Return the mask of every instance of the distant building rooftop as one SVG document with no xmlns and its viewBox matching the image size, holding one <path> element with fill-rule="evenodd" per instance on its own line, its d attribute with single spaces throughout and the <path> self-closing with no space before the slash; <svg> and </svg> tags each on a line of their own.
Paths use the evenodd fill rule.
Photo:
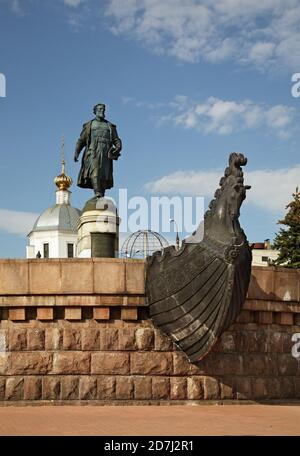
<svg viewBox="0 0 300 456">
<path fill-rule="evenodd" d="M 278 250 L 274 250 L 271 248 L 271 244 L 269 239 L 267 239 L 263 242 L 259 242 L 249 243 L 249 245 L 252 251 L 252 265 L 255 266 L 266 266 L 271 264 L 277 259 L 279 252 Z"/>
</svg>

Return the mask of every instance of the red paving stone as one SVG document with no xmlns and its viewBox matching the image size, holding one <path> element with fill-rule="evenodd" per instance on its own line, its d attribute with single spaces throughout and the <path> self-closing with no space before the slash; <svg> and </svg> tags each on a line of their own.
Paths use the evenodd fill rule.
<svg viewBox="0 0 300 456">
<path fill-rule="evenodd" d="M 14 406 L 0 407 L 0 435 L 24 435 L 28 436 L 49 435 L 91 435 L 124 436 L 155 435 L 159 436 L 210 435 L 300 435 L 300 406 L 256 405 L 203 405 L 199 406 L 58 406 L 30 406 L 22 407 Z"/>
</svg>

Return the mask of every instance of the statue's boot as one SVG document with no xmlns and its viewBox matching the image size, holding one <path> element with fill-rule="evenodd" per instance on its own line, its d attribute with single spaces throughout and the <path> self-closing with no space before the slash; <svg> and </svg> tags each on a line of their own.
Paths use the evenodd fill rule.
<svg viewBox="0 0 300 456">
<path fill-rule="evenodd" d="M 104 193 L 102 189 L 98 182 L 98 180 L 97 178 L 93 178 L 92 181 L 94 192 L 96 197 L 98 198 L 103 197 L 105 192 Z"/>
</svg>

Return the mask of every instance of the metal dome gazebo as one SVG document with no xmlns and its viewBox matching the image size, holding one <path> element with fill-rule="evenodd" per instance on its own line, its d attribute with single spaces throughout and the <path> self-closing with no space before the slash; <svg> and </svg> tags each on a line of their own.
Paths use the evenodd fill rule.
<svg viewBox="0 0 300 456">
<path fill-rule="evenodd" d="M 148 230 L 139 230 L 139 231 L 132 233 L 124 242 L 122 246 L 121 253 L 121 257 L 130 258 L 145 258 L 151 255 L 156 251 L 162 250 L 169 245 L 168 241 L 159 233 L 154 231 Z"/>
</svg>

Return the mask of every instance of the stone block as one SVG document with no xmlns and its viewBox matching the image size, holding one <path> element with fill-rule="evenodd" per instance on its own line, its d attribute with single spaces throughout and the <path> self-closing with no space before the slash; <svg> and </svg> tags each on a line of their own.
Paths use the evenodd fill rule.
<svg viewBox="0 0 300 456">
<path fill-rule="evenodd" d="M 4 377 L 0 377 L 0 401 L 3 401 L 5 398 L 5 388 L 6 378 Z"/>
<path fill-rule="evenodd" d="M 268 390 L 268 386 L 267 379 L 265 378 L 252 378 L 252 399 L 267 399 L 269 394 Z"/>
<path fill-rule="evenodd" d="M 281 300 L 286 302 L 291 301 L 299 301 L 298 289 L 299 283 L 299 277 L 297 271 L 289 270 L 285 271 L 279 270 L 275 270 L 275 295 L 277 300 Z"/>
<path fill-rule="evenodd" d="M 197 367 L 190 362 L 187 357 L 183 352 L 174 352 L 173 354 L 173 358 L 174 374 L 177 375 L 190 375 L 194 372 L 196 375 L 198 371 Z"/>
<path fill-rule="evenodd" d="M 14 378 L 15 377 L 9 377 L 11 378 L 7 378 L 6 382 L 5 391 L 5 400 L 10 401 L 8 400 L 17 401 L 23 400 L 24 386 L 24 380 L 22 377 L 18 377 Z"/>
<path fill-rule="evenodd" d="M 296 377 L 295 379 L 294 377 L 294 387 L 295 395 L 295 399 L 300 399 L 300 377 Z M 1 382 L 0 384 L 0 392 L 1 390 Z M 1 394 L 0 397 L 1 399 Z"/>
<path fill-rule="evenodd" d="M 254 353 L 259 351 L 258 346 L 256 334 L 256 331 L 245 331 L 241 329 L 239 332 L 239 340 L 240 344 L 239 349 L 240 352 L 249 353 Z"/>
<path fill-rule="evenodd" d="M 79 398 L 82 400 L 95 400 L 97 397 L 97 379 L 92 377 L 86 376 L 84 376 L 80 378 L 79 387 Z"/>
<path fill-rule="evenodd" d="M 67 295 L 61 295 L 57 297 L 56 296 L 55 304 L 61 306 L 70 307 L 68 306 L 75 307 L 79 307 L 83 308 L 87 307 L 91 307 L 95 305 L 99 305 L 100 303 L 100 296 L 91 294 L 89 295 L 85 295 L 79 294 L 77 295 L 71 294 Z"/>
<path fill-rule="evenodd" d="M 45 348 L 45 331 L 41 329 L 35 328 L 33 329 L 28 329 L 27 334 L 27 344 L 28 350 L 32 351 L 37 350 L 44 350 Z"/>
<path fill-rule="evenodd" d="M 280 397 L 280 380 L 277 378 L 267 378 L 267 383 L 268 399 L 279 399 Z"/>
<path fill-rule="evenodd" d="M 280 312 L 275 314 L 275 323 L 279 324 L 280 325 L 293 325 L 293 313 L 284 312 Z"/>
<path fill-rule="evenodd" d="M 76 329 L 77 328 L 65 328 L 63 331 L 63 350 L 81 350 L 81 333 L 80 328 Z"/>
<path fill-rule="evenodd" d="M 106 352 L 102 353 L 92 353 L 91 357 L 91 374 L 114 375 L 125 375 L 129 373 L 129 353 L 121 352 Z"/>
<path fill-rule="evenodd" d="M 62 289 L 64 293 L 93 293 L 93 259 L 76 259 L 70 260 L 68 259 L 67 261 L 61 260 L 61 271 Z"/>
<path fill-rule="evenodd" d="M 101 351 L 112 350 L 118 350 L 118 329 L 114 328 L 104 328 L 100 330 L 100 349 Z"/>
<path fill-rule="evenodd" d="M 63 330 L 60 328 L 56 327 L 52 327 L 50 328 L 46 328 L 45 331 L 45 350 L 47 351 L 58 350 L 62 349 L 63 341 Z"/>
<path fill-rule="evenodd" d="M 65 319 L 68 320 L 81 320 L 82 318 L 82 309 L 79 307 L 65 307 Z"/>
<path fill-rule="evenodd" d="M 273 313 L 271 312 L 263 311 L 259 311 L 258 313 L 257 311 L 258 319 L 258 324 L 267 325 L 271 325 L 273 322 Z"/>
<path fill-rule="evenodd" d="M 46 376 L 42 378 L 42 396 L 43 400 L 59 400 L 60 398 L 60 393 L 61 389 L 60 378 L 56 377 Z"/>
<path fill-rule="evenodd" d="M 202 377 L 198 377 L 194 376 L 196 377 L 191 377 L 187 379 L 187 389 L 188 399 L 191 400 L 200 400 L 204 398 L 204 393 L 203 388 Z"/>
<path fill-rule="evenodd" d="M 114 400 L 116 397 L 116 381 L 115 377 L 104 376 L 97 378 L 97 399 L 102 400 Z"/>
<path fill-rule="evenodd" d="M 236 338 L 235 333 L 228 332 L 224 332 L 226 333 L 223 333 L 219 341 L 220 347 L 223 352 L 235 352 L 236 350 Z"/>
<path fill-rule="evenodd" d="M 266 355 L 261 354 L 257 353 L 253 354 L 249 353 L 244 356 L 243 361 L 243 371 L 244 375 L 250 376 L 267 375 L 270 371 L 270 361 L 268 356 Z"/>
<path fill-rule="evenodd" d="M 253 312 L 252 312 L 248 310 L 243 310 L 238 316 L 236 320 L 237 323 L 251 323 L 254 321 L 254 317 Z"/>
<path fill-rule="evenodd" d="M 27 331 L 28 330 L 20 328 L 14 327 L 9 329 L 8 335 L 9 343 L 9 350 L 12 351 L 19 351 L 26 350 L 27 348 Z"/>
<path fill-rule="evenodd" d="M 121 400 L 128 400 L 133 399 L 134 395 L 134 385 L 133 378 L 131 377 L 117 377 L 116 380 L 116 399 Z"/>
<path fill-rule="evenodd" d="M 282 340 L 283 350 L 282 350 L 284 353 L 291 354 L 292 350 L 292 348 L 295 343 L 296 342 L 292 341 L 292 337 L 293 333 L 285 332 L 282 333 Z M 299 332 L 300 334 L 300 331 Z"/>
<path fill-rule="evenodd" d="M 170 398 L 170 379 L 167 377 L 153 377 L 152 380 L 152 398 L 155 400 L 169 400 Z"/>
<path fill-rule="evenodd" d="M 197 371 L 194 373 L 197 375 L 207 375 L 211 376 L 218 375 L 239 375 L 243 373 L 243 369 L 242 360 L 243 362 L 242 356 L 238 354 L 228 353 L 215 353 L 211 352 L 208 356 L 201 360 L 197 365 Z"/>
<path fill-rule="evenodd" d="M 203 384 L 204 396 L 205 401 L 206 400 L 216 400 L 220 399 L 220 389 L 218 381 L 215 378 L 206 376 L 202 379 Z"/>
<path fill-rule="evenodd" d="M 64 291 L 62 290 L 61 271 L 61 265 L 59 260 L 49 260 L 43 259 L 43 261 L 29 261 L 29 283 L 30 293 L 34 295 L 35 294 L 45 295 L 46 294 L 59 294 Z"/>
<path fill-rule="evenodd" d="M 145 262 L 136 260 L 134 261 L 126 260 L 126 291 L 131 294 L 145 294 Z"/>
<path fill-rule="evenodd" d="M 53 365 L 53 369 L 52 373 L 55 374 L 69 375 L 70 374 L 90 374 L 90 354 L 83 352 L 84 353 L 71 351 L 69 352 L 64 352 L 54 353 Z"/>
<path fill-rule="evenodd" d="M 150 400 L 152 397 L 152 379 L 153 378 L 144 376 L 142 377 L 135 377 L 134 382 L 134 395 L 135 399 L 140 400 Z"/>
<path fill-rule="evenodd" d="M 269 334 L 268 347 L 268 351 L 272 353 L 282 353 L 283 351 L 283 342 L 285 337 L 284 333 L 277 331 L 273 331 Z"/>
<path fill-rule="evenodd" d="M 95 307 L 93 309 L 93 318 L 96 320 L 109 320 L 110 318 L 110 310 L 109 308 Z"/>
<path fill-rule="evenodd" d="M 187 380 L 186 378 L 178 377 L 171 377 L 170 380 L 170 399 L 173 400 L 186 400 L 187 398 Z"/>
<path fill-rule="evenodd" d="M 10 371 L 10 366 L 11 354 L 7 352 L 0 352 L 0 375 L 8 375 Z"/>
<path fill-rule="evenodd" d="M 244 377 L 235 377 L 234 382 L 234 388 L 237 400 L 250 400 L 253 398 L 252 395 L 252 391 L 251 378 L 242 376 Z"/>
<path fill-rule="evenodd" d="M 79 398 L 79 377 L 75 377 L 63 376 L 61 379 L 61 399 L 64 400 L 78 400 Z"/>
<path fill-rule="evenodd" d="M 295 389 L 294 378 L 282 377 L 278 380 L 280 380 L 280 398 L 283 399 L 291 399 L 295 398 Z"/>
<path fill-rule="evenodd" d="M 147 307 L 148 305 L 146 302 L 146 298 L 143 296 L 132 296 L 130 295 L 126 297 L 127 299 L 127 304 L 128 306 L 143 307 Z"/>
<path fill-rule="evenodd" d="M 99 330 L 98 330 L 90 328 L 86 329 L 82 329 L 82 350 L 89 351 L 100 350 L 100 335 Z"/>
<path fill-rule="evenodd" d="M 155 334 L 155 350 L 158 351 L 169 351 L 173 350 L 173 344 L 172 340 L 159 330 L 157 329 L 156 328 L 154 332 Z"/>
<path fill-rule="evenodd" d="M 135 332 L 135 338 L 137 349 L 142 351 L 145 350 L 153 350 L 154 348 L 154 333 L 153 329 L 149 328 L 137 328 Z"/>
<path fill-rule="evenodd" d="M 168 375 L 172 374 L 173 369 L 172 354 L 170 353 L 149 352 L 145 353 L 141 352 L 131 352 L 130 369 L 132 374 L 143 375 L 147 375 L 151 374 L 156 375 Z"/>
<path fill-rule="evenodd" d="M 26 320 L 26 310 L 23 306 L 23 308 L 19 307 L 21 308 L 11 308 L 8 310 L 8 314 L 9 320 L 14 321 L 22 321 Z"/>
<path fill-rule="evenodd" d="M 37 310 L 37 320 L 46 321 L 52 321 L 54 318 L 54 311 L 53 307 L 38 307 Z"/>
<path fill-rule="evenodd" d="M 0 275 L 1 279 L 0 288 L 0 295 L 19 295 L 28 293 L 28 261 L 24 260 L 0 260 Z"/>
<path fill-rule="evenodd" d="M 7 351 L 9 346 L 9 331 L 6 329 L 0 329 L 0 355 L 2 351 L 3 352 Z M 0 320 L 1 318 L 1 309 L 0 311 Z"/>
<path fill-rule="evenodd" d="M 34 377 L 29 376 L 24 378 L 24 400 L 40 400 L 42 397 L 42 379 L 37 377 L 32 376 Z"/>
<path fill-rule="evenodd" d="M 247 298 L 250 299 L 272 299 L 274 296 L 274 268 L 267 268 L 257 267 L 259 268 L 252 267 L 252 273 Z"/>
<path fill-rule="evenodd" d="M 126 303 L 127 301 L 127 296 L 121 296 L 115 295 L 111 294 L 113 295 L 101 295 L 100 298 L 100 302 L 101 306 L 110 306 L 108 307 L 123 306 L 125 301 Z"/>
<path fill-rule="evenodd" d="M 266 330 L 256 331 L 245 331 L 241 330 L 238 335 L 239 341 L 238 351 L 249 353 L 259 352 L 258 353 L 270 351 L 269 348 L 270 333 L 266 327 Z"/>
<path fill-rule="evenodd" d="M 220 398 L 223 399 L 232 399 L 234 398 L 234 394 L 233 379 L 229 379 L 222 379 L 220 382 Z"/>
<path fill-rule="evenodd" d="M 122 307 L 121 310 L 121 319 L 124 320 L 137 320 L 138 318 L 138 312 L 137 308 Z"/>
<path fill-rule="evenodd" d="M 125 264 L 123 260 L 94 259 L 94 293 L 104 293 L 117 294 L 125 292 Z"/>
<path fill-rule="evenodd" d="M 122 328 L 118 330 L 118 344 L 119 350 L 136 350 L 137 347 L 135 337 L 135 329 L 133 328 Z"/>
<path fill-rule="evenodd" d="M 279 376 L 296 376 L 298 371 L 299 365 L 299 361 L 295 358 L 291 354 L 278 354 L 278 372 Z"/>
<path fill-rule="evenodd" d="M 43 352 L 11 352 L 11 360 L 10 375 L 36 375 L 47 374 L 52 370 L 53 356 L 51 353 Z"/>
</svg>

